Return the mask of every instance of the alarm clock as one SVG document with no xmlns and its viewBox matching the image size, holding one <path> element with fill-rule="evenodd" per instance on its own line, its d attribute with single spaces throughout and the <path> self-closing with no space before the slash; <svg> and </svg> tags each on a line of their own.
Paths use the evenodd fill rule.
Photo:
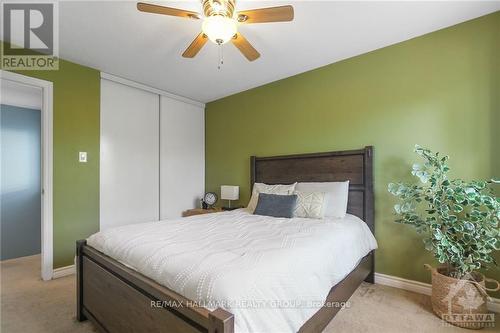
<svg viewBox="0 0 500 333">
<path fill-rule="evenodd" d="M 203 200 L 203 204 L 208 206 L 206 207 L 202 207 L 205 208 L 205 209 L 209 207 L 212 208 L 215 203 L 217 202 L 218 198 L 217 194 L 213 192 L 208 192 L 204 195 Z"/>
</svg>

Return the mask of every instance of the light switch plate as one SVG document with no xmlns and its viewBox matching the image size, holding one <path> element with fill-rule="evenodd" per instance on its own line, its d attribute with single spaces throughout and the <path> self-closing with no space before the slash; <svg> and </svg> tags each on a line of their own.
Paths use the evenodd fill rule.
<svg viewBox="0 0 500 333">
<path fill-rule="evenodd" d="M 87 161 L 87 152 L 79 152 L 79 162 L 82 163 L 86 163 Z"/>
</svg>

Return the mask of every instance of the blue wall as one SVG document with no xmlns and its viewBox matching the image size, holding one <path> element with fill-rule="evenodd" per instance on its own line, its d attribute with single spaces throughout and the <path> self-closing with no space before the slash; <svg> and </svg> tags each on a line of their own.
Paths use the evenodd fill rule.
<svg viewBox="0 0 500 333">
<path fill-rule="evenodd" d="M 40 110 L 36 110 L 17 107 L 1 104 L 0 109 L 1 156 L 1 222 L 0 226 L 1 240 L 0 259 L 3 260 L 36 254 L 40 253 L 41 249 L 41 143 L 41 114 Z"/>
</svg>

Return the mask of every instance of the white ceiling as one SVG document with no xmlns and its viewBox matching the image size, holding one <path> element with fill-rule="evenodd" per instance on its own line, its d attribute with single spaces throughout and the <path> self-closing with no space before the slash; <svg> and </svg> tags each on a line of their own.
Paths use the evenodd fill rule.
<svg viewBox="0 0 500 333">
<path fill-rule="evenodd" d="M 421 1 L 417 2 L 401 1 L 384 2 L 370 1 L 364 2 L 342 1 L 242 1 L 237 2 L 237 10 L 291 4 L 296 8 L 294 22 L 241 25 L 239 29 L 261 54 L 261 58 L 253 62 L 248 62 L 233 45 L 224 45 L 224 64 L 221 70 L 217 69 L 218 47 L 208 42 L 195 59 L 184 59 L 181 54 L 199 32 L 201 28 L 201 21 L 138 12 L 134 1 L 60 1 L 60 57 L 72 61 L 202 102 L 210 101 L 351 57 L 396 43 L 493 12 L 500 9 L 500 1 Z M 199 11 L 200 1 L 153 1 L 162 5 Z"/>
</svg>

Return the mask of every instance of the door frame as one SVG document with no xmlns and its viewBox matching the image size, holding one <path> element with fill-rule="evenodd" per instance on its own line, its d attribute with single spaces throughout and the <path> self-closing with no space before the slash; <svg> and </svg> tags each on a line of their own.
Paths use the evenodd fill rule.
<svg viewBox="0 0 500 333">
<path fill-rule="evenodd" d="M 41 167 L 41 230 L 41 276 L 44 281 L 53 279 L 53 84 L 52 82 L 31 77 L 6 71 L 0 69 L 0 79 L 6 80 L 42 89 L 41 123 L 41 160 L 42 158 Z"/>
</svg>

